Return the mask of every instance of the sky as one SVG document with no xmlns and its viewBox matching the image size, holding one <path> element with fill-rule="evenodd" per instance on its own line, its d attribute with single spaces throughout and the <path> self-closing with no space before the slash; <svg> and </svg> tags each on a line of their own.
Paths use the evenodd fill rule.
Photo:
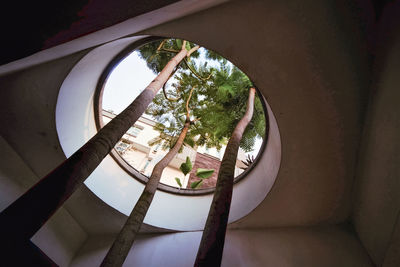
<svg viewBox="0 0 400 267">
<path fill-rule="evenodd" d="M 102 105 L 104 109 L 109 111 L 112 110 L 115 114 L 119 114 L 124 109 L 137 97 L 156 76 L 147 66 L 144 60 L 140 58 L 137 52 L 133 52 L 125 58 L 116 66 L 107 79 L 103 92 Z M 255 156 L 257 155 L 262 143 L 262 139 L 260 137 L 256 142 L 255 148 L 253 152 L 245 153 Z M 199 61 L 205 61 L 204 50 L 200 50 L 200 54 Z M 151 118 L 149 115 L 143 114 L 146 117 Z M 213 65 L 212 61 L 209 66 Z"/>
<path fill-rule="evenodd" d="M 103 93 L 103 109 L 109 110 L 109 109 L 113 110 L 115 114 L 118 114 L 132 102 L 140 93 L 156 76 L 147 66 L 144 60 L 140 58 L 137 52 L 133 52 L 120 62 L 111 73 L 107 80 Z M 205 57 L 204 49 L 199 49 L 200 55 L 196 61 L 202 63 L 206 60 Z M 217 64 L 209 60 L 209 66 L 217 66 Z"/>
<path fill-rule="evenodd" d="M 116 114 L 118 114 L 132 102 L 156 76 L 147 66 L 144 60 L 140 59 L 137 52 L 133 52 L 118 64 L 111 73 L 107 79 L 103 93 L 103 109 L 108 110 L 112 110 Z"/>
</svg>

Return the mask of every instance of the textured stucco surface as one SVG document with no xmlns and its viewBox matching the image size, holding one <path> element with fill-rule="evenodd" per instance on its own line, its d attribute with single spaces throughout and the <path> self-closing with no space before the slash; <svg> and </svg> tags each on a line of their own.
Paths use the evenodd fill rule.
<svg viewBox="0 0 400 267">
<path fill-rule="evenodd" d="M 251 78 L 266 98 L 276 117 L 282 140 L 282 160 L 279 173 L 273 188 L 261 205 L 245 218 L 231 226 L 236 228 L 296 225 L 306 225 L 320 223 L 334 223 L 344 221 L 349 217 L 351 204 L 350 198 L 365 107 L 368 94 L 368 64 L 366 48 L 362 45 L 363 37 L 357 21 L 346 15 L 352 11 L 346 2 L 308 1 L 300 3 L 288 1 L 235 1 L 144 31 L 149 34 L 185 38 L 216 51 L 230 60 Z"/>
<path fill-rule="evenodd" d="M 74 217 L 64 208 L 60 208 L 48 222 L 35 234 L 31 240 L 36 245 L 50 258 L 61 266 L 68 266 L 75 255 L 79 250 L 86 240 L 88 236 Z M 2 154 L 0 162 L 0 212 L 4 209 L 33 185 L 38 178 L 6 141 L 1 136 L 0 141 L 0 150 Z"/>
<path fill-rule="evenodd" d="M 284 228 L 270 229 L 246 230 L 228 230 L 222 260 L 222 267 L 263 267 L 267 266 L 296 267 L 322 266 L 327 267 L 345 266 L 372 267 L 370 260 L 354 235 L 341 227 L 333 226 L 321 227 Z M 151 266 L 192 266 L 194 262 L 196 253 L 201 239 L 201 232 L 185 232 L 179 233 L 156 235 L 141 235 L 135 243 L 123 266 L 136 266 L 140 267 Z M 83 267 L 98 266 L 106 253 L 112 241 L 112 236 L 97 236 L 87 242 L 72 263 L 72 267 Z"/>
<path fill-rule="evenodd" d="M 186 38 L 216 51 L 228 58 L 250 76 L 265 96 L 276 117 L 282 140 L 282 161 L 278 178 L 269 195 L 251 214 L 230 226 L 225 249 L 235 261 L 225 255 L 225 264 L 245 263 L 263 267 L 268 262 L 275 266 L 370 266 L 367 252 L 376 265 L 398 266 L 400 193 L 399 176 L 399 143 L 400 129 L 398 99 L 400 49 L 399 32 L 391 32 L 390 42 L 376 56 L 379 66 L 371 76 L 368 49 L 371 49 L 360 23 L 360 14 L 352 1 L 255 1 L 234 1 L 146 30 L 147 34 Z M 83 49 L 129 34 L 155 24 L 143 23 L 136 28 L 121 24 L 110 31 L 103 31 L 77 40 L 0 68 L 0 98 L 3 102 L 0 132 L 10 153 L 9 163 L 1 166 L 1 190 L 5 190 L 0 203 L 2 208 L 22 193 L 20 186 L 29 186 L 64 159 L 56 134 L 54 114 L 58 91 L 63 80 L 74 64 L 86 53 Z M 80 188 L 64 206 L 72 218 L 61 219 L 48 229 L 75 225 L 90 237 L 77 256 L 77 239 L 70 241 L 71 236 L 60 233 L 53 236 L 45 227 L 41 232 L 50 236 L 41 245 L 50 256 L 59 253 L 58 263 L 66 263 L 75 255 L 74 266 L 87 266 L 98 261 L 126 217 L 101 201 L 86 188 Z M 130 261 L 146 262 L 145 255 L 161 261 L 157 254 L 152 254 L 147 245 L 157 244 L 161 247 L 181 240 L 188 257 L 183 257 L 182 261 L 193 259 L 200 237 L 200 232 L 177 235 L 165 235 L 142 236 L 137 245 L 148 254 L 130 256 Z M 274 227 L 334 224 L 351 219 L 358 237 L 349 231 L 334 227 L 268 229 Z M 179 251 L 177 247 L 169 256 L 174 264 Z M 370 76 L 376 77 L 369 100 Z M 145 226 L 143 231 L 154 232 L 163 230 Z M 33 179 L 20 183 L 19 175 Z M 162 22 L 172 13 L 165 13 Z M 14 164 L 24 167 L 13 169 Z M 121 25 L 123 34 L 118 36 Z M 70 250 L 62 252 L 68 245 Z"/>
<path fill-rule="evenodd" d="M 399 104 L 400 96 L 399 86 L 400 82 L 400 22 L 393 17 L 397 18 L 400 11 L 400 1 L 391 6 L 383 13 L 384 19 L 381 26 L 386 26 L 387 31 L 382 33 L 380 41 L 381 45 L 378 55 L 380 56 L 379 65 L 376 66 L 376 74 L 375 81 L 372 87 L 371 99 L 368 109 L 368 113 L 363 134 L 362 148 L 359 155 L 359 163 L 357 177 L 355 185 L 355 200 L 353 220 L 360 239 L 376 264 L 380 266 L 400 266 L 400 241 L 399 237 L 400 225 L 400 112 Z"/>
</svg>

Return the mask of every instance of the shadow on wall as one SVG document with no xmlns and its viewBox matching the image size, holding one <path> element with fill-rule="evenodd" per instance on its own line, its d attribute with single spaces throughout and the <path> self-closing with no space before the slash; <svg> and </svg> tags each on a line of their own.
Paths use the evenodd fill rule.
<svg viewBox="0 0 400 267">
<path fill-rule="evenodd" d="M 341 266 L 373 266 L 369 260 L 368 256 L 360 245 L 356 237 L 342 228 L 337 226 L 324 227 L 272 229 L 268 230 L 229 230 L 227 234 L 222 262 L 222 266 L 231 267 L 274 266 L 289 267 L 330 266 L 334 267 Z M 125 262 L 125 266 L 172 266 L 192 266 L 195 260 L 196 253 L 200 242 L 202 232 L 179 233 L 156 235 L 141 235 L 134 245 Z M 101 262 L 113 240 L 112 236 L 107 237 L 93 237 L 84 246 L 71 264 L 74 267 L 81 267 L 98 266 Z"/>
</svg>

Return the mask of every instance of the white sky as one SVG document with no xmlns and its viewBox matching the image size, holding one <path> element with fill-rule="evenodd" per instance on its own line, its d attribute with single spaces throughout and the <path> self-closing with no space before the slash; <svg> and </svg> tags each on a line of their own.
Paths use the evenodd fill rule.
<svg viewBox="0 0 400 267">
<path fill-rule="evenodd" d="M 103 93 L 102 105 L 104 110 L 112 110 L 115 114 L 119 114 L 124 109 L 137 97 L 156 76 L 147 66 L 144 60 L 143 60 L 138 56 L 137 52 L 133 52 L 119 63 L 110 74 L 106 82 Z M 254 152 L 245 153 L 256 156 L 262 143 L 262 138 L 257 138 Z M 202 52 L 200 58 L 201 61 L 205 60 Z M 144 114 L 146 117 L 150 117 Z"/>
<path fill-rule="evenodd" d="M 144 60 L 140 59 L 137 52 L 133 52 L 115 67 L 108 78 L 103 93 L 103 109 L 107 110 L 112 109 L 116 115 L 118 114 L 132 102 L 156 76 L 147 66 Z"/>
</svg>

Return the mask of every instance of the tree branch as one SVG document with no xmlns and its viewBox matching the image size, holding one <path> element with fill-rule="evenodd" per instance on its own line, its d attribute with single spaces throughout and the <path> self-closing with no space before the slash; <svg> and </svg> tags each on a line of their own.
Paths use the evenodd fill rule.
<svg viewBox="0 0 400 267">
<path fill-rule="evenodd" d="M 157 47 L 157 52 L 160 51 L 160 50 L 163 46 L 167 39 L 164 39 L 160 44 L 158 48 Z"/>
<path fill-rule="evenodd" d="M 197 44 L 196 46 L 189 50 L 187 54 L 187 57 L 190 57 L 191 54 L 200 48 L 199 44 L 198 46 Z"/>
<path fill-rule="evenodd" d="M 200 135 L 204 140 L 208 140 L 207 139 L 198 128 L 195 123 L 193 124 L 196 129 Z"/>
<path fill-rule="evenodd" d="M 209 79 L 210 79 L 210 78 L 212 74 L 212 71 L 208 77 L 201 77 L 190 65 L 187 60 L 187 58 L 184 58 L 184 62 L 185 64 L 194 75 L 198 78 L 203 81 L 205 81 Z"/>
<path fill-rule="evenodd" d="M 175 98 L 169 98 L 167 95 L 166 90 L 165 86 L 166 87 L 167 82 L 165 83 L 164 83 L 162 88 L 163 90 L 164 97 L 168 100 L 174 102 L 179 101 L 177 100 L 181 99 L 181 97 Z M 176 67 L 174 71 L 172 72 L 167 81 L 175 74 L 179 67 L 180 63 L 176 66 Z"/>
<path fill-rule="evenodd" d="M 164 96 L 168 101 L 175 102 L 179 101 L 181 98 L 182 97 L 172 98 L 168 97 L 166 92 L 165 85 L 167 84 L 164 84 L 163 87 L 162 86 Z"/>
<path fill-rule="evenodd" d="M 189 96 L 186 102 L 186 112 L 187 110 L 186 117 L 186 121 L 189 121 L 190 123 L 190 115 L 189 102 L 191 98 L 193 91 L 196 87 L 197 86 L 193 86 L 191 90 L 190 91 Z"/>
<path fill-rule="evenodd" d="M 179 53 L 180 51 L 172 49 L 166 48 L 163 47 L 161 51 L 163 51 L 175 53 Z"/>
</svg>

